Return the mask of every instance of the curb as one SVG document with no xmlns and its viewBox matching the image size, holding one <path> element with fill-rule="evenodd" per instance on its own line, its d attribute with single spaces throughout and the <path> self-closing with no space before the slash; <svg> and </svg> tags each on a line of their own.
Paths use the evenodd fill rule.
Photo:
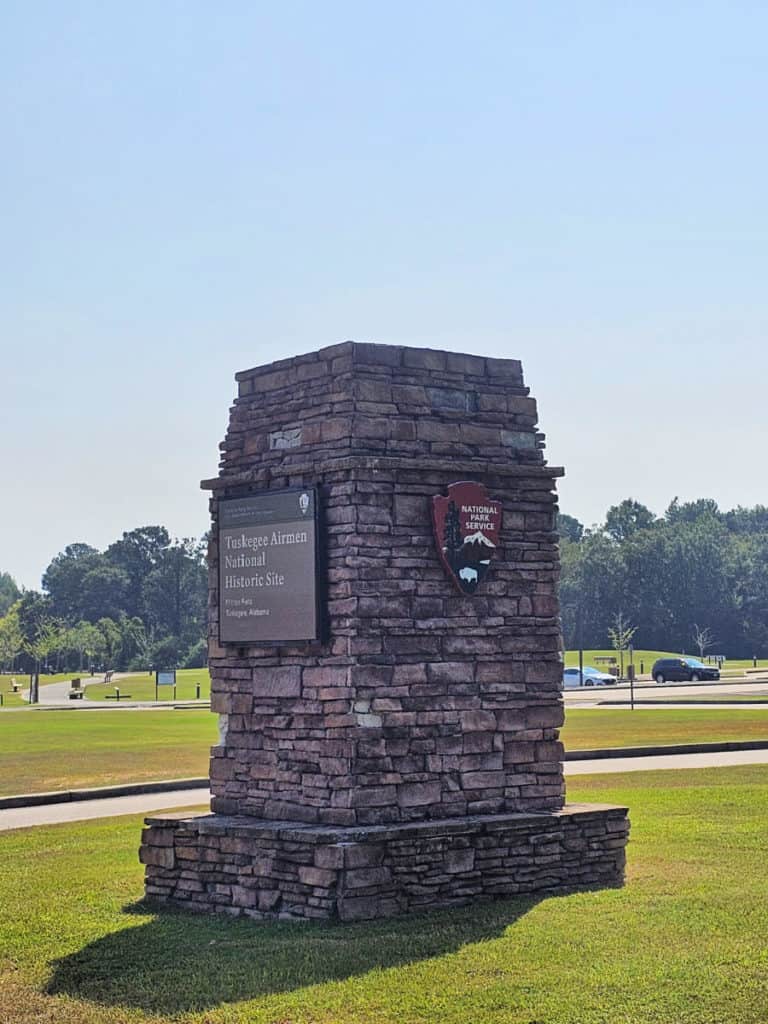
<svg viewBox="0 0 768 1024">
<path fill-rule="evenodd" d="M 659 756 L 679 754 L 712 753 L 735 751 L 768 749 L 768 740 L 757 740 L 755 741 L 738 741 L 707 743 L 681 744 L 661 746 L 630 747 L 567 751 L 564 756 L 564 761 L 577 761 L 632 757 Z"/>
<path fill-rule="evenodd" d="M 11 708 L 7 710 L 28 710 L 41 712 L 50 711 L 94 711 L 133 710 L 179 710 L 200 709 L 204 710 L 210 708 L 210 700 L 201 698 L 200 702 L 193 699 L 186 701 L 155 701 L 139 702 L 127 699 L 111 705 L 101 701 L 89 701 L 78 706 L 78 702 L 71 702 L 64 704 L 29 704 L 22 708 Z"/>
<path fill-rule="evenodd" d="M 0 809 L 4 809 L 74 802 L 97 799 L 181 790 L 196 789 L 210 786 L 209 777 L 169 780 L 149 781 L 142 783 L 127 784 L 93 788 L 14 795 L 0 798 Z"/>
<path fill-rule="evenodd" d="M 768 698 L 759 696 L 740 701 L 730 700 L 724 694 L 722 699 L 692 698 L 672 698 L 674 697 L 652 699 L 644 698 L 634 700 L 634 705 L 653 706 L 672 706 L 683 710 L 688 706 L 703 706 L 715 708 L 720 705 L 726 705 L 734 710 L 743 707 L 747 708 L 757 705 L 763 705 L 768 704 Z M 613 708 L 630 708 L 632 704 L 630 700 L 602 700 L 598 702 L 598 707 Z"/>
</svg>

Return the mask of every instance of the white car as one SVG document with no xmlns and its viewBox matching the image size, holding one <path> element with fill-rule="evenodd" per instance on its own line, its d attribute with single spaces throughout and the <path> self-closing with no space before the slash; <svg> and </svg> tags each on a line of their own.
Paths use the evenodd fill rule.
<svg viewBox="0 0 768 1024">
<path fill-rule="evenodd" d="M 616 677 L 612 675 L 601 671 L 591 666 L 584 665 L 582 672 L 583 683 L 581 682 L 579 668 L 565 668 L 563 674 L 563 689 L 578 688 L 582 685 L 586 687 L 616 685 L 617 681 Z"/>
</svg>

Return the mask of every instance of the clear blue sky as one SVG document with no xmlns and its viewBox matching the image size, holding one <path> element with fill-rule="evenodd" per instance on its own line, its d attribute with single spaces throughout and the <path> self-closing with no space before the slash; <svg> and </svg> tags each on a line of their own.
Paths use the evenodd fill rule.
<svg viewBox="0 0 768 1024">
<path fill-rule="evenodd" d="M 207 526 L 207 505 L 197 481 L 215 473 L 236 370 L 349 338 L 520 357 L 539 406 L 551 462 L 566 465 L 561 507 L 589 523 L 601 519 L 608 505 L 631 494 L 660 512 L 672 497 L 713 496 L 724 506 L 768 501 L 765 461 L 768 374 L 766 257 L 768 10 L 763 3 L 388 2 L 57 2 L 10 0 L 0 6 L 0 95 L 2 106 L 0 322 L 1 368 L 0 566 L 31 587 L 53 555 L 74 540 L 105 546 L 125 529 L 159 521 L 177 535 L 200 534 Z"/>
</svg>

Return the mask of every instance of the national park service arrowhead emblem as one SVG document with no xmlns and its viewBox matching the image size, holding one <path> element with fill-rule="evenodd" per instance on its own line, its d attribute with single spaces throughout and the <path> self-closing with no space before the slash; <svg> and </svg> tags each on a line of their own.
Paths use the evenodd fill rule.
<svg viewBox="0 0 768 1024">
<path fill-rule="evenodd" d="M 460 593 L 472 595 L 487 573 L 494 553 L 500 543 L 502 508 L 500 502 L 489 498 L 485 486 L 474 482 L 464 481 L 448 485 L 448 496 L 434 496 L 432 500 L 434 534 L 441 560 Z"/>
</svg>

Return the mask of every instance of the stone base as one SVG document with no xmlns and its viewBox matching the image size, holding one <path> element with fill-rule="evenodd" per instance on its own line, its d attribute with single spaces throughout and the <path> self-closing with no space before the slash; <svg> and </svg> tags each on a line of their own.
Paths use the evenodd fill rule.
<svg viewBox="0 0 768 1024">
<path fill-rule="evenodd" d="M 261 918 L 338 919 L 344 921 L 375 918 L 528 893 L 549 894 L 588 888 L 621 886 L 624 878 L 625 848 L 630 830 L 626 807 L 572 804 L 555 813 L 487 815 L 398 825 L 343 828 L 211 814 L 192 816 L 181 814 L 147 818 L 139 857 L 146 866 L 146 898 L 151 902 L 199 911 L 215 911 Z"/>
</svg>

